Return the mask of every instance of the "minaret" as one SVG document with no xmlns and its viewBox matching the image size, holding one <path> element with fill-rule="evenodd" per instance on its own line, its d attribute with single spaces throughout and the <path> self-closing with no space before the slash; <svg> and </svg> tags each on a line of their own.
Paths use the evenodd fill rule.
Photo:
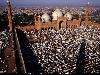
<svg viewBox="0 0 100 75">
<path fill-rule="evenodd" d="M 90 4 L 89 0 L 87 0 L 86 11 L 85 21 L 89 21 L 90 19 L 90 12 L 91 14 L 90 8 Z"/>
<path fill-rule="evenodd" d="M 66 9 L 68 5 L 67 4 L 67 0 L 66 1 Z"/>
<path fill-rule="evenodd" d="M 2 15 L 2 6 L 0 4 L 0 15 Z"/>
<path fill-rule="evenodd" d="M 12 32 L 12 14 L 11 9 L 10 0 L 6 0 L 7 5 L 6 9 L 7 7 L 7 11 L 9 23 L 8 28 L 9 26 L 9 32 Z"/>
</svg>

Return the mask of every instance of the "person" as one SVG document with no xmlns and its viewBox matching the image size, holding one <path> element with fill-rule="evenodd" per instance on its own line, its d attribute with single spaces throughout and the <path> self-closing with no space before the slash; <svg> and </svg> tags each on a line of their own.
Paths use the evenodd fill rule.
<svg viewBox="0 0 100 75">
<path fill-rule="evenodd" d="M 2 43 L 2 41 L 0 41 L 0 55 L 1 55 Z"/>
</svg>

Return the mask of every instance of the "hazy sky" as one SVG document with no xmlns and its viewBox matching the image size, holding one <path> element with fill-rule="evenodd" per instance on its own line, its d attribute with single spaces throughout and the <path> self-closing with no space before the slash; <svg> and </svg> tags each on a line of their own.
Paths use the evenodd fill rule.
<svg viewBox="0 0 100 75">
<path fill-rule="evenodd" d="M 72 4 L 72 6 L 77 5 L 81 6 L 79 5 L 85 5 L 86 4 L 86 0 L 14 0 L 10 0 L 12 4 L 12 5 L 17 6 L 33 6 L 37 5 L 35 6 L 44 5 L 50 5 L 48 6 L 53 5 L 66 5 L 66 4 L 71 6 Z M 100 4 L 100 0 L 90 0 L 91 5 L 95 6 L 99 6 Z M 6 1 L 7 0 L 0 0 L 0 4 L 4 6 Z M 65 2 L 67 1 L 67 3 Z"/>
</svg>

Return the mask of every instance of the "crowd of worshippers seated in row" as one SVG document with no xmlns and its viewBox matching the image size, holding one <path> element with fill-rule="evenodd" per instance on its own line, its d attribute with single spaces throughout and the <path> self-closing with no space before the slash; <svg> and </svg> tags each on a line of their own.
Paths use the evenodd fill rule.
<svg viewBox="0 0 100 75">
<path fill-rule="evenodd" d="M 27 36 L 28 39 L 32 38 L 31 42 L 30 42 L 32 46 L 33 50 L 33 51 L 38 58 L 38 62 L 43 68 L 45 72 L 53 74 L 53 73 L 57 72 L 59 74 L 71 74 L 76 72 L 77 63 L 79 55 L 80 55 L 81 44 L 83 39 L 84 39 L 86 44 L 85 47 L 84 55 L 85 59 L 85 66 L 83 63 L 84 67 L 84 73 L 99 73 L 100 71 L 99 65 L 100 63 L 100 29 L 98 28 L 92 28 L 80 27 L 82 28 L 74 29 L 69 29 L 51 30 L 44 30 L 36 32 L 34 30 L 28 31 L 24 31 L 24 32 Z M 81 60 L 84 60 L 82 57 Z"/>
</svg>

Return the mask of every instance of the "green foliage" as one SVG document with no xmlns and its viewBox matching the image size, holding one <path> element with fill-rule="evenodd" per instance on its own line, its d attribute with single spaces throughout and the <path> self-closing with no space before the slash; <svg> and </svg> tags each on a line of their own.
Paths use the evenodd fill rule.
<svg viewBox="0 0 100 75">
<path fill-rule="evenodd" d="M 13 17 L 13 23 L 14 21 L 16 26 L 17 25 L 24 26 L 22 25 L 26 26 L 24 25 L 29 25 L 33 24 L 33 19 L 34 21 L 33 15 L 28 15 L 24 13 L 20 14 L 15 14 Z"/>
<path fill-rule="evenodd" d="M 12 17 L 13 23 L 14 25 L 14 22 L 16 26 L 17 25 L 24 26 L 22 25 L 26 26 L 24 25 L 29 25 L 33 24 L 34 19 L 33 15 L 28 15 L 24 13 L 20 14 L 16 14 Z M 8 20 L 7 12 L 5 10 L 2 14 L 1 16 L 0 14 L 0 29 L 1 31 L 5 29 L 8 29 L 8 23 L 9 25 Z"/>
<path fill-rule="evenodd" d="M 0 30 L 2 30 L 7 29 L 8 23 L 7 11 L 6 13 L 5 10 L 2 14 L 1 16 L 0 14 Z"/>
<path fill-rule="evenodd" d="M 73 14 L 73 19 L 79 19 L 79 15 L 77 14 Z"/>
<path fill-rule="evenodd" d="M 97 22 L 95 23 L 99 23 L 100 25 L 100 16 L 96 15 L 98 16 L 93 16 L 93 19 Z"/>
</svg>

